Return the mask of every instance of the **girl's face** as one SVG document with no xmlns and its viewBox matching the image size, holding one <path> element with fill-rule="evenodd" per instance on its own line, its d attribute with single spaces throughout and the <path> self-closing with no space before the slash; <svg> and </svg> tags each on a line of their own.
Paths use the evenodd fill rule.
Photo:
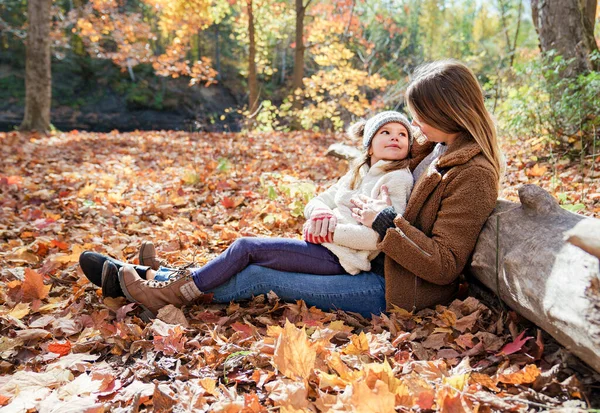
<svg viewBox="0 0 600 413">
<path fill-rule="evenodd" d="M 371 157 L 371 166 L 380 160 L 387 160 L 392 161 L 405 159 L 409 152 L 409 135 L 405 126 L 397 122 L 391 122 L 382 126 L 375 134 L 371 142 L 369 153 Z"/>
<path fill-rule="evenodd" d="M 412 125 L 418 127 L 422 133 L 429 141 L 439 143 L 444 143 L 448 145 L 452 143 L 456 138 L 459 134 L 458 133 L 450 134 L 442 131 L 431 126 L 423 121 L 419 120 L 416 115 L 413 118 Z"/>
</svg>

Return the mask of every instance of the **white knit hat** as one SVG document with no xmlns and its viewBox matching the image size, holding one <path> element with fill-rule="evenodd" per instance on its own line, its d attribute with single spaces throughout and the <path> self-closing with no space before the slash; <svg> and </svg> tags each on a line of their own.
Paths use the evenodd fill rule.
<svg viewBox="0 0 600 413">
<path fill-rule="evenodd" d="M 413 132 L 412 127 L 408 119 L 404 115 L 399 112 L 393 111 L 384 111 L 374 116 L 367 121 L 364 128 L 363 141 L 363 148 L 368 148 L 376 132 L 385 124 L 395 122 L 401 123 L 407 129 L 409 140 L 409 145 L 412 145 L 413 139 Z"/>
</svg>

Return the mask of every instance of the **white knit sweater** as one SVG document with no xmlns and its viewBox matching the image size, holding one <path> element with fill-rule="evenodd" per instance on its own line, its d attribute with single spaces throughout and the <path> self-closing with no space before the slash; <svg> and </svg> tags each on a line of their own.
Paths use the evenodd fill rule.
<svg viewBox="0 0 600 413">
<path fill-rule="evenodd" d="M 392 204 L 398 213 L 404 212 L 413 184 L 413 177 L 408 168 L 389 172 L 385 172 L 383 168 L 390 162 L 381 160 L 371 167 L 363 166 L 360 171 L 362 178 L 359 186 L 355 190 L 350 189 L 350 183 L 352 179 L 352 170 L 343 176 L 339 181 L 324 192 L 310 201 L 305 208 L 304 215 L 308 219 L 315 208 L 327 208 L 332 210 L 338 220 L 333 237 L 334 242 L 321 244 L 337 256 L 343 268 L 350 274 L 354 274 L 371 269 L 370 261 L 378 255 L 377 244 L 380 236 L 373 230 L 357 222 L 351 215 L 351 199 L 361 194 L 374 198 L 379 197 L 381 186 L 386 185 L 388 189 Z"/>
</svg>

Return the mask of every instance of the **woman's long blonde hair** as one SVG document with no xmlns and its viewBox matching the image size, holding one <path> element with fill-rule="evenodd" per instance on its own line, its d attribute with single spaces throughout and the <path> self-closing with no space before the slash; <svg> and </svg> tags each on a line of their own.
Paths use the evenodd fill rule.
<svg viewBox="0 0 600 413">
<path fill-rule="evenodd" d="M 406 99 L 409 110 L 419 120 L 446 133 L 468 133 L 480 146 L 483 154 L 493 166 L 499 183 L 502 171 L 502 154 L 498 144 L 496 129 L 491 116 L 484 104 L 483 91 L 473 72 L 462 63 L 452 60 L 443 60 L 426 64 L 418 68 L 406 94 Z"/>
<path fill-rule="evenodd" d="M 352 167 L 352 178 L 350 184 L 350 189 L 354 190 L 361 183 L 362 179 L 360 172 L 361 168 L 365 165 L 371 167 L 371 156 L 369 152 L 372 145 L 372 140 L 368 147 L 364 150 L 361 156 L 354 163 Z M 356 140 L 362 140 L 365 130 L 366 120 L 360 120 L 349 127 L 347 131 L 348 135 Z M 406 158 L 399 160 L 391 161 L 383 167 L 384 172 L 389 172 L 406 168 L 409 166 L 409 161 L 411 157 L 409 149 L 409 151 Z"/>
</svg>

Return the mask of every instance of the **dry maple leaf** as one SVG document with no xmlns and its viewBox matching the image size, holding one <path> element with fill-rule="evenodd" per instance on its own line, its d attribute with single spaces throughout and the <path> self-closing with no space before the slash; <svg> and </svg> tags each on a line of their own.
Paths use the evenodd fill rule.
<svg viewBox="0 0 600 413">
<path fill-rule="evenodd" d="M 498 381 L 503 383 L 516 385 L 523 384 L 533 383 L 537 377 L 541 374 L 541 370 L 537 366 L 533 364 L 529 364 L 520 370 L 516 372 L 507 374 L 498 374 Z"/>
<path fill-rule="evenodd" d="M 389 389 L 388 385 L 382 381 L 378 380 L 371 387 L 364 381 L 359 381 L 352 384 L 352 396 L 349 402 L 352 408 L 352 411 L 359 413 L 387 413 L 395 411 L 395 396 Z"/>
<path fill-rule="evenodd" d="M 158 310 L 157 318 L 166 323 L 170 324 L 175 325 L 179 324 L 185 328 L 189 328 L 189 324 L 182 310 L 179 308 L 171 304 L 170 304 Z"/>
<path fill-rule="evenodd" d="M 22 296 L 23 294 L 23 300 L 30 302 L 36 300 L 42 300 L 46 298 L 51 288 L 51 285 L 44 285 L 43 280 L 43 276 L 37 272 L 29 268 L 25 268 L 25 278 L 21 286 Z"/>
<path fill-rule="evenodd" d="M 166 336 L 156 335 L 154 336 L 153 341 L 156 350 L 161 351 L 166 355 L 174 355 L 183 352 L 185 347 L 185 343 L 187 342 L 187 338 L 184 334 L 185 332 L 184 328 L 179 325 L 177 325 L 172 328 Z"/>
<path fill-rule="evenodd" d="M 72 347 L 70 341 L 66 341 L 62 343 L 58 342 L 49 343 L 48 347 L 48 351 L 54 353 L 61 355 L 59 356 L 64 356 L 70 353 Z"/>
<path fill-rule="evenodd" d="M 292 324 L 287 319 L 283 330 L 277 339 L 273 359 L 273 363 L 278 370 L 287 377 L 294 379 L 297 378 L 307 380 L 314 368 L 316 357 L 316 351 L 307 338 L 305 328 L 299 329 Z"/>
<path fill-rule="evenodd" d="M 502 355 L 509 355 L 520 351 L 525 343 L 533 337 L 529 337 L 522 339 L 527 330 L 523 330 L 517 337 L 513 342 L 509 343 L 502 347 L 499 354 Z"/>
<path fill-rule="evenodd" d="M 275 404 L 289 410 L 296 409 L 302 409 L 310 405 L 308 398 L 308 390 L 305 383 L 291 380 L 286 378 L 283 378 L 267 383 L 264 388 L 269 391 L 268 397 L 275 402 Z"/>
</svg>

